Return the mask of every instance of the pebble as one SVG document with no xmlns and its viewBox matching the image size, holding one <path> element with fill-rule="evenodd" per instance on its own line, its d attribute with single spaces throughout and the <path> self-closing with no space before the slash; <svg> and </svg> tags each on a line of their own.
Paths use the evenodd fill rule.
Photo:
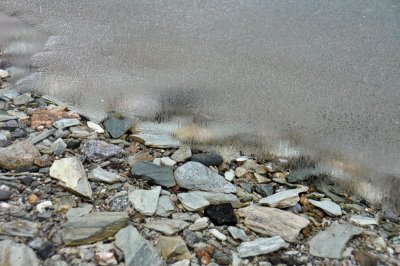
<svg viewBox="0 0 400 266">
<path fill-rule="evenodd" d="M 36 205 L 36 209 L 39 213 L 43 213 L 47 210 L 45 209 L 48 208 L 54 205 L 52 203 L 51 201 L 44 201 Z"/>
<path fill-rule="evenodd" d="M 112 184 L 116 182 L 120 182 L 125 180 L 126 179 L 117 174 L 103 169 L 99 166 L 96 167 L 96 168 L 91 171 L 88 175 L 88 179 L 92 181 L 101 182 L 109 184 Z"/>
<path fill-rule="evenodd" d="M 329 215 L 332 216 L 338 216 L 342 215 L 342 211 L 340 206 L 337 204 L 331 201 L 318 201 L 310 199 L 308 202 L 317 207 L 321 209 Z"/>
<path fill-rule="evenodd" d="M 181 147 L 172 154 L 171 159 L 177 162 L 183 162 L 191 158 L 192 157 L 192 153 L 190 147 L 186 145 L 182 145 Z"/>
<path fill-rule="evenodd" d="M 164 165 L 170 166 L 174 166 L 177 162 L 168 157 L 162 157 L 160 160 L 161 164 Z"/>
<path fill-rule="evenodd" d="M 34 162 L 40 159 L 41 155 L 37 148 L 28 140 L 23 140 L 15 143 L 5 148 L 0 148 L 0 168 L 3 168 L 9 170 L 28 169 L 34 166 Z"/>
<path fill-rule="evenodd" d="M 165 259 L 173 258 L 177 260 L 181 260 L 185 259 L 188 260 L 192 257 L 183 239 L 179 236 L 170 237 L 164 236 L 160 236 L 156 245 L 156 249 L 157 247 L 161 252 L 161 256 Z"/>
<path fill-rule="evenodd" d="M 218 166 L 222 164 L 223 163 L 223 159 L 222 156 L 215 152 L 211 152 L 207 153 L 201 153 L 192 155 L 191 160 L 192 161 L 200 163 L 208 167 L 209 166 Z"/>
<path fill-rule="evenodd" d="M 59 129 L 63 129 L 64 128 L 76 126 L 80 124 L 80 121 L 77 119 L 61 119 L 53 123 L 53 126 Z"/>
<path fill-rule="evenodd" d="M 268 207 L 282 208 L 286 208 L 291 207 L 297 204 L 297 203 L 300 199 L 298 194 L 301 193 L 308 191 L 308 187 L 302 187 L 304 188 L 292 189 L 276 193 L 272 195 L 262 199 L 259 202 L 260 204 L 270 206 Z"/>
<path fill-rule="evenodd" d="M 99 140 L 87 140 L 89 141 L 85 141 L 83 145 L 81 150 L 83 154 L 87 156 L 90 160 L 94 161 L 101 160 L 105 160 L 111 157 L 117 157 L 122 155 L 123 154 L 123 150 L 118 146 Z"/>
<path fill-rule="evenodd" d="M 212 222 L 217 225 L 232 225 L 236 224 L 237 220 L 233 210 L 232 204 L 230 203 L 223 203 L 225 204 L 210 205 L 205 208 L 204 213 L 205 216 L 209 217 Z"/>
<path fill-rule="evenodd" d="M 224 173 L 224 175 L 225 179 L 230 182 L 235 178 L 235 171 L 231 169 L 227 171 Z"/>
<path fill-rule="evenodd" d="M 270 179 L 260 174 L 256 173 L 254 173 L 254 177 L 255 177 L 257 183 L 262 184 L 262 183 L 266 183 L 270 182 Z"/>
<path fill-rule="evenodd" d="M 53 152 L 53 154 L 58 156 L 62 155 L 67 147 L 67 145 L 64 141 L 63 139 L 59 138 L 56 141 L 51 144 L 51 147 L 50 147 Z"/>
<path fill-rule="evenodd" d="M 28 198 L 28 203 L 31 204 L 35 204 L 39 201 L 39 197 L 35 194 L 30 194 Z"/>
<path fill-rule="evenodd" d="M 227 229 L 234 239 L 238 239 L 244 242 L 246 242 L 250 241 L 250 239 L 247 235 L 242 229 L 232 226 L 228 226 L 228 228 Z"/>
<path fill-rule="evenodd" d="M 148 216 L 152 216 L 156 212 L 158 203 L 158 199 L 161 191 L 161 186 L 156 186 L 158 187 L 154 187 L 150 190 L 145 190 L 139 189 L 134 191 L 129 194 L 129 199 L 131 203 L 135 210 L 139 211 L 142 214 Z"/>
<path fill-rule="evenodd" d="M 210 229 L 209 232 L 215 237 L 221 241 L 225 241 L 227 238 L 226 236 L 217 230 L 218 229 L 212 228 L 214 229 Z"/>
<path fill-rule="evenodd" d="M 385 238 L 378 236 L 380 237 L 375 238 L 372 243 L 378 252 L 379 251 L 385 251 L 387 247 L 387 245 L 384 239 Z"/>
<path fill-rule="evenodd" d="M 238 178 L 243 178 L 248 172 L 246 168 L 242 167 L 237 167 L 235 170 L 235 176 Z"/>
<path fill-rule="evenodd" d="M 132 125 L 133 124 L 131 120 L 126 118 L 121 115 L 117 113 L 111 113 L 107 119 L 103 122 L 103 124 L 107 132 L 114 138 L 118 138 L 125 134 L 125 133 Z"/>
<path fill-rule="evenodd" d="M 169 236 L 174 235 L 188 227 L 189 225 L 186 221 L 177 220 L 162 218 L 163 219 L 159 219 L 148 222 L 144 225 L 144 227 L 161 232 L 164 234 Z"/>
<path fill-rule="evenodd" d="M 91 121 L 87 121 L 87 126 L 92 129 L 97 133 L 102 134 L 105 132 L 103 128 L 98 124 Z"/>
<path fill-rule="evenodd" d="M 4 79 L 10 76 L 9 72 L 7 70 L 1 69 L 0 70 L 0 78 L 3 79 Z"/>
<path fill-rule="evenodd" d="M 237 248 L 239 256 L 239 257 L 243 258 L 261 255 L 264 254 L 268 254 L 278 250 L 286 246 L 287 245 L 285 241 L 279 236 L 272 236 L 274 237 L 264 238 L 259 238 L 253 241 L 240 243 L 242 244 Z"/>
<path fill-rule="evenodd" d="M 169 188 L 175 186 L 176 183 L 173 172 L 173 168 L 171 166 L 163 165 L 156 165 L 156 164 L 144 161 L 139 161 L 133 165 L 131 171 L 132 175 L 137 176 L 145 180 L 150 181 L 151 184 L 161 185 L 161 186 Z"/>
<path fill-rule="evenodd" d="M 156 213 L 156 215 L 164 217 L 167 217 L 174 213 L 176 210 L 175 211 L 175 206 L 172 201 L 171 201 L 169 196 L 165 195 L 163 195 L 159 197 Z M 177 220 L 179 220 L 178 218 Z"/>
<path fill-rule="evenodd" d="M 262 197 L 266 197 L 270 196 L 274 194 L 274 187 L 272 185 L 268 184 L 257 184 L 255 187 L 255 192 L 256 192 L 262 196 Z"/>
<path fill-rule="evenodd" d="M 25 220 L 20 219 L 22 220 L 15 220 L 8 222 L 0 222 L 0 235 L 18 236 L 21 237 L 34 237 L 38 235 L 38 225 L 35 223 Z"/>
</svg>

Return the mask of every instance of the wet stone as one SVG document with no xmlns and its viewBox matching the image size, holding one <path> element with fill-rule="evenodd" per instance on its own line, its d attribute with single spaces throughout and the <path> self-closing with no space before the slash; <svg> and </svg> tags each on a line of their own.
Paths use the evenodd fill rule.
<svg viewBox="0 0 400 266">
<path fill-rule="evenodd" d="M 192 161 L 198 162 L 208 167 L 209 166 L 218 166 L 222 164 L 223 162 L 223 158 L 218 153 L 214 152 L 209 152 L 211 153 L 201 153 L 192 155 L 191 160 Z"/>
<path fill-rule="evenodd" d="M 110 157 L 117 157 L 122 155 L 123 154 L 123 150 L 119 147 L 115 145 L 107 143 L 108 142 L 97 140 L 88 140 L 83 144 L 81 152 L 89 158 L 89 159 L 94 161 L 101 160 L 105 160 Z"/>
<path fill-rule="evenodd" d="M 212 205 L 206 207 L 204 211 L 204 214 L 216 225 L 232 225 L 236 224 L 237 220 L 231 203 L 225 203 L 224 204 Z"/>
<path fill-rule="evenodd" d="M 116 113 L 112 113 L 103 123 L 104 126 L 106 131 L 114 138 L 118 138 L 122 136 L 128 130 L 129 130 L 133 123 L 130 119 L 125 118 L 121 115 Z"/>
<path fill-rule="evenodd" d="M 171 166 L 163 165 L 158 165 L 148 162 L 144 161 L 140 161 L 132 166 L 131 172 L 133 175 L 138 176 L 145 180 L 149 181 L 153 184 L 160 185 L 168 188 L 172 187 L 176 185 L 173 172 L 173 168 Z"/>
<path fill-rule="evenodd" d="M 256 192 L 261 195 L 261 196 L 266 197 L 270 196 L 274 194 L 274 189 L 272 185 L 268 184 L 259 184 L 255 185 L 255 192 Z"/>
<path fill-rule="evenodd" d="M 0 190 L 0 201 L 5 201 L 9 200 L 12 194 L 10 191 L 8 191 Z"/>
</svg>

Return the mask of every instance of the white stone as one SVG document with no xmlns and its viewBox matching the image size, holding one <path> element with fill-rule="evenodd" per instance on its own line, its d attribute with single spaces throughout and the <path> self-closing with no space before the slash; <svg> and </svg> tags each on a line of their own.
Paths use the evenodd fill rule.
<svg viewBox="0 0 400 266">
<path fill-rule="evenodd" d="M 287 246 L 287 245 L 283 239 L 279 236 L 272 236 L 274 237 L 264 238 L 260 238 L 250 242 L 245 242 L 241 243 L 239 247 L 237 248 L 239 255 L 241 258 L 257 256 L 259 255 L 266 254 L 276 251 L 282 248 Z"/>
<path fill-rule="evenodd" d="M 227 171 L 224 173 L 224 175 L 225 179 L 230 182 L 235 178 L 235 171 L 231 169 Z"/>
<path fill-rule="evenodd" d="M 331 201 L 323 200 L 325 201 L 318 201 L 310 199 L 309 198 L 309 203 L 321 209 L 329 215 L 332 216 L 341 216 L 342 214 L 341 207 L 337 204 Z"/>
<path fill-rule="evenodd" d="M 87 121 L 87 126 L 92 129 L 97 133 L 102 134 L 104 133 L 104 129 L 98 124 L 91 121 Z"/>
<path fill-rule="evenodd" d="M 174 166 L 176 163 L 175 161 L 168 157 L 162 157 L 161 160 L 161 164 L 170 166 Z"/>
<path fill-rule="evenodd" d="M 34 266 L 38 266 L 39 262 L 35 253 L 31 248 L 26 245 L 17 243 L 11 240 L 7 239 L 0 241 L 0 265 L 5 266 L 27 266 L 25 265 Z"/>
<path fill-rule="evenodd" d="M 209 231 L 213 236 L 222 241 L 224 241 L 228 238 L 226 236 L 217 230 L 218 229 L 212 228 L 214 229 L 210 229 Z"/>
<path fill-rule="evenodd" d="M 5 78 L 9 77 L 10 76 L 8 71 L 3 69 L 0 69 L 0 78 L 4 79 Z"/>
<path fill-rule="evenodd" d="M 270 207 L 283 208 L 291 207 L 295 205 L 299 200 L 300 199 L 298 195 L 300 193 L 308 191 L 308 187 L 302 187 L 304 188 L 292 189 L 276 193 L 270 196 L 263 198 L 258 202 L 261 204 L 266 205 Z"/>
<path fill-rule="evenodd" d="M 378 225 L 378 223 L 376 219 L 371 217 L 369 217 L 358 215 L 354 215 L 350 218 L 350 222 L 351 221 L 359 225 Z"/>
<path fill-rule="evenodd" d="M 148 216 L 153 216 L 157 209 L 158 201 L 161 190 L 161 186 L 156 186 L 150 190 L 146 190 L 140 189 L 134 191 L 129 194 L 129 199 L 131 203 L 135 210 L 139 211 L 142 214 Z"/>
<path fill-rule="evenodd" d="M 42 202 L 38 204 L 37 203 L 36 209 L 39 213 L 43 213 L 45 212 L 47 207 L 49 207 L 53 206 L 51 201 L 46 201 Z"/>
<path fill-rule="evenodd" d="M 153 162 L 152 163 L 157 165 L 161 165 L 161 158 L 154 158 Z"/>
<path fill-rule="evenodd" d="M 151 221 L 145 224 L 144 223 L 144 227 L 158 231 L 168 236 L 174 235 L 181 231 L 190 225 L 186 222 L 185 221 L 169 219 L 161 218 L 163 219 L 155 220 Z"/>
<path fill-rule="evenodd" d="M 92 181 L 102 182 L 110 184 L 117 182 L 123 181 L 126 179 L 117 174 L 103 169 L 99 166 L 98 166 L 90 172 L 88 176 L 88 179 Z"/>
<path fill-rule="evenodd" d="M 248 172 L 246 168 L 242 167 L 237 167 L 235 170 L 235 176 L 239 178 L 241 178 L 245 176 Z"/>
</svg>

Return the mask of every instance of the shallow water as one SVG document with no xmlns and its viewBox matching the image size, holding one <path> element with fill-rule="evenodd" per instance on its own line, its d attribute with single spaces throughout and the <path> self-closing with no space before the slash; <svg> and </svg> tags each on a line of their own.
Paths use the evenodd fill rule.
<svg viewBox="0 0 400 266">
<path fill-rule="evenodd" d="M 118 109 L 127 113 L 153 118 L 167 119 L 178 114 L 199 117 L 196 121 L 209 121 L 203 126 L 208 139 L 220 140 L 232 136 L 238 136 L 247 143 L 252 143 L 262 152 L 271 148 L 282 155 L 296 154 L 300 151 L 328 160 L 341 159 L 340 164 L 356 164 L 369 172 L 400 176 L 400 92 L 400 3 L 396 1 L 187 1 L 134 1 L 130 0 L 108 1 L 0 0 L 0 10 L 25 22 L 29 33 L 36 32 L 36 37 L 3 34 L 20 30 L 0 21 L 1 35 L 0 44 L 3 49 L 19 53 L 9 36 L 21 40 L 18 47 L 31 47 L 29 55 L 36 52 L 31 61 L 29 56 L 17 56 L 19 66 L 24 65 L 27 77 L 18 83 L 19 88 L 53 95 L 93 110 L 107 110 Z M 36 53 L 43 43 L 43 34 L 50 36 L 43 50 Z"/>
</svg>

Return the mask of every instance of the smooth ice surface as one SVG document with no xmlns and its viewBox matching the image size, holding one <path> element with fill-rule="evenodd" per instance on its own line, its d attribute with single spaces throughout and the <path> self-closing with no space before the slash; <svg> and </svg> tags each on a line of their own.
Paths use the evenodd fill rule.
<svg viewBox="0 0 400 266">
<path fill-rule="evenodd" d="M 212 135 L 225 137 L 233 132 L 243 136 L 256 135 L 248 140 L 271 146 L 280 138 L 289 141 L 273 147 L 283 155 L 297 154 L 289 148 L 294 142 L 311 154 L 331 160 L 341 158 L 340 168 L 359 174 L 356 165 L 390 175 L 400 175 L 400 125 L 400 2 L 393 0 L 374 1 L 370 0 L 304 1 L 216 1 L 82 0 L 0 0 L 0 10 L 24 20 L 40 33 L 50 36 L 43 51 L 35 54 L 28 66 L 34 66 L 35 73 L 17 84 L 24 89 L 34 88 L 46 94 L 53 94 L 76 104 L 99 110 L 119 109 L 125 112 L 148 117 L 160 116 L 166 109 L 171 115 L 192 113 L 213 119 Z M 0 20 L 1 33 L 0 44 L 6 50 L 19 53 L 18 47 L 36 47 L 29 51 L 35 51 L 43 38 L 22 38 L 18 44 L 9 45 L 14 30 L 22 31 Z M 192 132 L 180 132 L 185 136 Z"/>
</svg>

